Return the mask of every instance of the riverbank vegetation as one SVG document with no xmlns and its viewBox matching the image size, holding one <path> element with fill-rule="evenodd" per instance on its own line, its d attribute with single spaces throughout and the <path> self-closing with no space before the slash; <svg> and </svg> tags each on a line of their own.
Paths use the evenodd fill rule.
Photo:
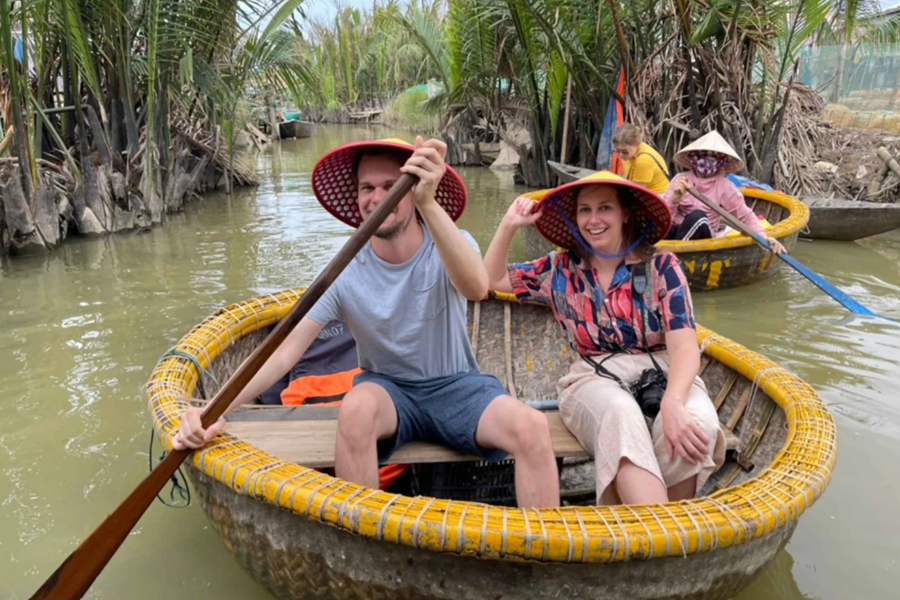
<svg viewBox="0 0 900 600">
<path fill-rule="evenodd" d="M 297 52 L 309 70 L 311 85 L 301 85 L 300 101 L 307 114 L 315 120 L 345 120 L 349 112 L 370 108 L 383 109 L 391 100 L 409 88 L 442 77 L 438 67 L 428 56 L 428 50 L 416 35 L 415 31 L 430 31 L 439 40 L 442 30 L 441 22 L 446 10 L 445 0 L 434 0 L 402 5 L 394 0 L 376 1 L 371 9 L 340 8 L 332 21 L 311 21 L 304 36 L 297 38 Z"/>
<path fill-rule="evenodd" d="M 480 145 L 500 143 L 517 151 L 521 178 L 531 186 L 545 186 L 554 182 L 545 161 L 563 159 L 569 163 L 592 168 L 607 166 L 609 158 L 601 141 L 609 110 L 623 109 L 625 118 L 642 126 L 648 139 L 669 161 L 677 150 L 707 130 L 718 129 L 746 159 L 748 175 L 792 193 L 820 194 L 828 184 L 821 170 L 811 168 L 825 150 L 841 148 L 844 143 L 822 120 L 823 96 L 835 96 L 842 80 L 843 65 L 856 46 L 868 42 L 887 43 L 898 39 L 898 17 L 878 16 L 878 3 L 829 0 L 746 1 L 642 0 L 627 3 L 610 0 L 455 0 L 422 8 L 414 2 L 402 10 L 391 0 L 369 12 L 348 9 L 332 24 L 320 24 L 309 43 L 336 53 L 322 70 L 326 81 L 346 79 L 328 106 L 333 110 L 386 103 L 385 90 L 401 91 L 413 83 L 438 82 L 426 103 L 441 114 L 441 131 L 459 163 L 481 163 Z M 413 78 L 391 79 L 398 71 L 375 69 L 361 57 L 378 45 L 354 44 L 360 58 L 338 43 L 325 43 L 377 22 L 398 41 L 389 53 L 401 65 L 409 57 L 418 70 Z M 801 48 L 829 44 L 841 48 L 837 70 L 819 91 L 801 85 L 798 70 Z M 368 81 L 366 88 L 357 83 L 350 94 L 352 76 Z"/>
<path fill-rule="evenodd" d="M 381 111 L 382 121 L 444 136 L 452 164 L 490 164 L 497 155 L 530 186 L 554 184 L 547 159 L 598 169 L 609 165 L 607 137 L 618 113 L 643 127 L 647 138 L 669 161 L 676 150 L 709 129 L 718 129 L 746 159 L 748 175 L 795 194 L 816 195 L 837 184 L 827 179 L 833 169 L 811 168 L 824 155 L 846 152 L 848 142 L 822 121 L 823 95 L 800 84 L 798 57 L 804 47 L 829 44 L 841 48 L 836 69 L 821 87 L 827 96 L 845 80 L 844 69 L 861 43 L 895 43 L 900 35 L 899 17 L 876 16 L 877 3 L 830 0 L 639 0 L 627 3 L 614 0 L 375 0 L 370 9 L 338 8 L 328 21 L 306 21 L 300 0 L 30 0 L 0 4 L 0 65 L 2 69 L 0 164 L 0 247 L 14 253 L 47 251 L 71 234 L 92 235 L 151 226 L 204 190 L 255 183 L 254 171 L 235 154 L 254 124 L 277 125 L 276 104 L 285 100 L 314 121 L 370 120 Z M 878 195 L 898 194 L 899 185 L 884 185 Z M 850 197 L 865 185 L 843 189 Z"/>
<path fill-rule="evenodd" d="M 0 3 L 0 61 L 4 77 L 0 104 L 4 128 L 0 151 L 0 241 L 5 251 L 22 254 L 50 250 L 69 234 L 94 235 L 161 224 L 168 212 L 179 210 L 193 195 L 209 189 L 256 183 L 253 169 L 236 160 L 233 150 L 235 137 L 249 113 L 243 102 L 245 88 L 297 90 L 308 73 L 295 52 L 295 35 L 283 28 L 301 0 L 270 1 L 264 0 L 31 0 Z"/>
</svg>

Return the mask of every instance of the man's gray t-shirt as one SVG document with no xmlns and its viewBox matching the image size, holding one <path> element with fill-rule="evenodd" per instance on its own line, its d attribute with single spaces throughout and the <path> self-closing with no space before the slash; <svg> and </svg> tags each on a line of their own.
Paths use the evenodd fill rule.
<svg viewBox="0 0 900 600">
<path fill-rule="evenodd" d="M 403 264 L 390 264 L 377 256 L 368 242 L 306 316 L 322 325 L 335 320 L 346 322 L 356 340 L 360 369 L 404 380 L 416 381 L 454 375 L 478 367 L 467 336 L 467 301 L 451 283 L 433 239 L 423 224 L 424 240 L 415 255 Z M 480 253 L 477 243 L 466 231 L 462 232 L 467 241 Z"/>
</svg>

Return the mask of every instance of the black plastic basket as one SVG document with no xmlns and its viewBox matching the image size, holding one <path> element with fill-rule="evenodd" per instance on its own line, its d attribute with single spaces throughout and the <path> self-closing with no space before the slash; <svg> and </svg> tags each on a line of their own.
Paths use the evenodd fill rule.
<svg viewBox="0 0 900 600">
<path fill-rule="evenodd" d="M 426 465 L 416 465 L 414 469 L 414 488 L 413 493 L 443 499 L 477 502 L 500 506 L 517 506 L 516 499 L 514 462 L 511 458 L 497 463 L 482 461 L 469 461 L 449 463 L 437 463 Z M 562 467 L 562 459 L 557 459 L 558 469 Z"/>
</svg>

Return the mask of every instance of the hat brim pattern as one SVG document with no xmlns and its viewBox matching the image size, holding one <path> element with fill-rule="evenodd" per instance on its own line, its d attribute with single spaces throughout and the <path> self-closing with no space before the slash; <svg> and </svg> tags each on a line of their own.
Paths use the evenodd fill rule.
<svg viewBox="0 0 900 600">
<path fill-rule="evenodd" d="M 560 212 L 564 211 L 575 226 L 575 200 L 582 187 L 606 185 L 616 188 L 621 200 L 622 194 L 631 194 L 635 201 L 636 217 L 640 223 L 642 231 L 646 231 L 645 241 L 652 244 L 664 238 L 672 224 L 672 214 L 668 205 L 660 196 L 638 184 L 625 180 L 606 172 L 600 172 L 591 176 L 566 184 L 548 192 L 540 201 L 539 207 L 544 212 L 535 224 L 539 232 L 551 243 L 568 250 L 576 248 L 579 243 L 572 234 Z M 600 174 L 608 177 L 597 178 Z"/>
<path fill-rule="evenodd" d="M 317 162 L 312 175 L 312 186 L 315 196 L 326 210 L 338 219 L 354 228 L 359 227 L 363 220 L 358 205 L 358 192 L 353 171 L 353 166 L 357 156 L 363 150 L 375 148 L 394 149 L 413 154 L 414 146 L 399 143 L 379 141 L 380 142 L 357 142 L 343 145 L 330 151 Z M 467 203 L 467 191 L 460 177 L 449 165 L 436 191 L 436 201 L 446 211 L 453 221 L 457 221 L 464 211 Z"/>
</svg>

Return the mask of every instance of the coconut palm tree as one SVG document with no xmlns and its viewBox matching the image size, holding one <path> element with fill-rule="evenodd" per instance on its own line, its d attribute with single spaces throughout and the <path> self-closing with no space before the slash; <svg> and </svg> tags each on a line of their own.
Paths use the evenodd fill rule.
<svg viewBox="0 0 900 600">
<path fill-rule="evenodd" d="M 4 244 L 20 251 L 53 247 L 67 231 L 69 221 L 82 234 L 95 234 L 163 221 L 167 211 L 178 210 L 191 190 L 214 183 L 222 169 L 241 184 L 252 181 L 252 171 L 229 172 L 227 147 L 213 142 L 215 128 L 233 120 L 242 81 L 267 79 L 284 88 L 297 87 L 297 81 L 307 75 L 301 62 L 289 57 L 294 46 L 279 29 L 303 0 L 34 0 L 7 4 L 1 12 L 2 64 L 7 83 L 3 116 L 13 143 L 8 145 L 24 168 L 16 178 L 0 174 L 0 184 L 17 186 L 2 197 L 7 204 L 21 196 L 14 222 L 3 222 Z M 205 169 L 210 160 L 218 167 Z M 53 206 L 64 206 L 59 215 Z"/>
<path fill-rule="evenodd" d="M 342 8 L 331 22 L 312 21 L 310 34 L 297 40 L 300 55 L 309 67 L 315 83 L 301 89 L 304 103 L 334 111 L 358 102 L 371 103 L 382 103 L 409 87 L 435 77 L 442 79 L 444 74 L 440 69 L 440 64 L 422 60 L 429 49 L 423 48 L 416 36 L 406 25 L 412 23 L 439 36 L 441 31 L 440 22 L 445 6 L 444 0 L 434 0 L 430 3 L 409 3 L 402 7 L 396 0 L 389 0 L 384 3 L 376 3 L 370 11 L 346 7 Z M 439 56 L 444 56 L 444 47 L 434 48 Z"/>
</svg>

